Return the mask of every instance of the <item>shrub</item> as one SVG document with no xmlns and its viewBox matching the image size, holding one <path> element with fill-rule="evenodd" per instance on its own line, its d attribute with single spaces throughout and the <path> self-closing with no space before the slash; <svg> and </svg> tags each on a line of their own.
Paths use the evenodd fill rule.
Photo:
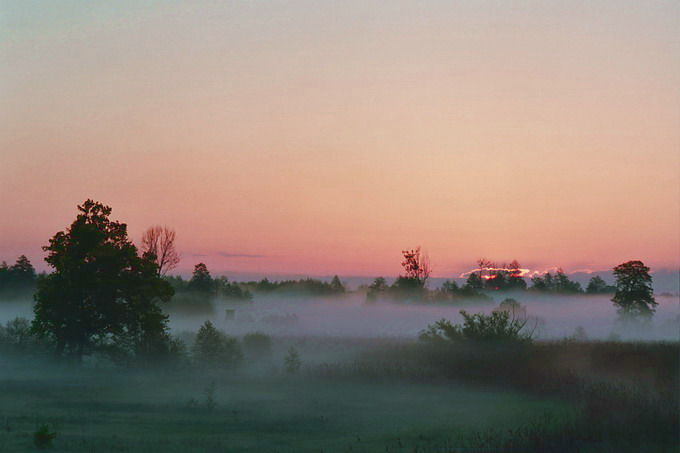
<svg viewBox="0 0 680 453">
<path fill-rule="evenodd" d="M 293 375 L 298 374 L 301 368 L 302 363 L 298 352 L 292 345 L 289 349 L 288 353 L 284 359 L 284 367 L 287 374 Z"/>
<path fill-rule="evenodd" d="M 227 335 L 217 329 L 210 321 L 206 321 L 199 330 L 192 349 L 193 357 L 194 361 L 200 366 L 204 368 L 208 367 L 225 368 L 233 366 L 240 361 L 243 357 L 239 343 L 237 339 Z"/>
<path fill-rule="evenodd" d="M 39 352 L 44 349 L 47 345 L 46 341 L 41 340 L 32 329 L 31 323 L 27 318 L 17 317 L 8 321 L 4 325 L 0 324 L 0 349 L 6 352 L 20 354 L 34 353 Z"/>
<path fill-rule="evenodd" d="M 57 435 L 57 433 L 49 430 L 49 426 L 47 424 L 43 424 L 38 427 L 34 433 L 34 444 L 37 448 L 41 449 L 52 448 L 53 445 L 52 442 Z"/>
<path fill-rule="evenodd" d="M 259 331 L 251 332 L 244 335 L 243 340 L 244 346 L 246 350 L 249 354 L 258 355 L 263 355 L 271 352 L 272 345 L 272 341 L 271 337 L 263 332 Z"/>
<path fill-rule="evenodd" d="M 482 313 L 468 314 L 464 309 L 459 312 L 464 317 L 464 323 L 460 325 L 454 325 L 449 320 L 443 319 L 430 325 L 420 333 L 419 339 L 425 341 L 432 341 L 439 342 L 448 340 L 453 342 L 466 341 L 529 342 L 533 337 L 533 329 L 528 331 L 529 318 L 525 316 L 518 318 L 506 311 L 495 311 L 488 315 Z"/>
<path fill-rule="evenodd" d="M 575 328 L 574 332 L 569 339 L 573 341 L 582 342 L 588 341 L 588 336 L 585 330 L 582 326 L 581 327 L 580 325 Z"/>
<path fill-rule="evenodd" d="M 208 412 L 212 412 L 216 408 L 217 404 L 216 399 L 216 387 L 214 381 L 207 385 L 203 392 L 205 397 L 206 408 Z"/>
</svg>

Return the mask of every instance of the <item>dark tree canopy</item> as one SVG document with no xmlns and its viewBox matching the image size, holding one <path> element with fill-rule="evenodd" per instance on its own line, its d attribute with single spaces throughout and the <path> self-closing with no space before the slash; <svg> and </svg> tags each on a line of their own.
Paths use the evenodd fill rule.
<svg viewBox="0 0 680 453">
<path fill-rule="evenodd" d="M 170 285 L 159 277 L 156 263 L 152 260 L 139 256 L 137 249 L 128 238 L 126 224 L 108 219 L 112 208 L 88 199 L 84 204 L 78 207 L 79 213 L 68 229 L 57 233 L 43 249 L 48 253 L 45 260 L 55 270 L 40 281 L 35 299 L 33 328 L 39 335 L 50 337 L 55 341 L 58 354 L 66 353 L 79 360 L 91 349 L 116 337 L 124 336 L 147 343 L 150 338 L 158 338 L 166 334 L 167 317 L 157 304 L 158 300 L 167 301 L 172 297 L 173 291 Z"/>
<path fill-rule="evenodd" d="M 616 279 L 615 285 L 616 291 L 612 300 L 614 304 L 618 309 L 619 314 L 627 318 L 650 318 L 654 314 L 655 308 L 658 304 L 655 300 L 653 295 L 652 278 L 649 273 L 650 269 L 644 265 L 641 261 L 629 261 L 614 267 L 613 272 Z"/>
<path fill-rule="evenodd" d="M 188 285 L 187 290 L 202 293 L 208 293 L 212 292 L 213 288 L 213 280 L 206 266 L 203 262 L 196 265 L 191 278 Z"/>
<path fill-rule="evenodd" d="M 345 293 L 347 289 L 346 289 L 345 285 L 336 274 L 332 279 L 330 283 L 330 285 L 334 293 Z"/>
<path fill-rule="evenodd" d="M 240 361 L 243 357 L 238 340 L 225 334 L 219 330 L 209 321 L 205 321 L 199 329 L 192 349 L 195 362 L 200 366 L 204 368 L 212 367 L 221 368 L 228 368 Z"/>
<path fill-rule="evenodd" d="M 593 276 L 590 280 L 586 288 L 586 294 L 607 294 L 616 292 L 616 286 L 608 285 L 605 280 L 598 276 Z"/>
<path fill-rule="evenodd" d="M 544 274 L 543 277 L 539 276 L 532 278 L 532 287 L 529 289 L 542 292 L 567 294 L 572 293 L 582 293 L 583 291 L 580 283 L 569 279 L 569 278 L 560 267 L 554 276 L 549 272 Z"/>
<path fill-rule="evenodd" d="M 483 281 L 481 276 L 477 273 L 473 272 L 468 277 L 465 284 L 465 288 L 471 290 L 475 290 L 475 291 L 483 289 Z"/>
<path fill-rule="evenodd" d="M 381 293 L 383 293 L 389 289 L 385 277 L 377 277 L 368 287 L 366 298 L 367 301 L 370 302 L 376 301 Z"/>
<path fill-rule="evenodd" d="M 16 282 L 29 283 L 33 283 L 35 280 L 37 275 L 35 270 L 29 259 L 25 255 L 21 255 L 16 261 L 14 265 L 9 268 L 10 273 L 12 274 L 13 278 Z"/>
<path fill-rule="evenodd" d="M 33 287 L 36 283 L 37 279 L 37 275 L 35 270 L 29 259 L 25 255 L 21 255 L 16 261 L 15 264 L 10 266 L 5 262 L 0 263 L 0 290 L 19 290 Z"/>
</svg>

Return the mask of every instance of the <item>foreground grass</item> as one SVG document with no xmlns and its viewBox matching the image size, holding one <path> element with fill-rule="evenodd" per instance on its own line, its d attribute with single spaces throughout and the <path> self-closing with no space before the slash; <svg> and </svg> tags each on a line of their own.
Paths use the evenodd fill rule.
<svg viewBox="0 0 680 453">
<path fill-rule="evenodd" d="M 571 405 L 555 400 L 546 400 L 511 391 L 477 388 L 464 384 L 354 379 L 330 380 L 308 377 L 254 377 L 246 375 L 216 376 L 99 370 L 39 369 L 28 366 L 0 376 L 0 452 L 33 450 L 32 435 L 38 425 L 45 423 L 58 432 L 53 451 L 83 452 L 132 451 L 158 452 L 185 451 L 410 451 L 417 447 L 442 442 L 450 435 L 468 435 L 480 429 L 514 429 L 529 422 L 539 413 L 555 417 L 570 411 Z M 207 408 L 203 391 L 214 379 L 217 407 L 212 411 Z"/>
<path fill-rule="evenodd" d="M 311 340 L 307 338 L 295 344 L 307 361 L 300 376 L 285 376 L 271 370 L 283 348 L 270 361 L 250 362 L 240 371 L 209 373 L 192 370 L 155 370 L 139 371 L 88 367 L 72 368 L 18 360 L 0 361 L 0 451 L 33 451 L 32 434 L 44 423 L 57 433 L 53 451 L 78 452 L 102 451 L 191 452 L 255 451 L 394 452 L 677 452 L 680 446 L 678 429 L 678 343 L 553 342 L 519 346 L 433 345 L 403 341 Z M 212 410 L 207 400 L 210 396 L 217 404 Z M 344 348 L 342 355 L 328 352 Z M 214 394 L 206 393 L 214 381 Z M 296 341 L 288 337 L 279 343 Z"/>
</svg>

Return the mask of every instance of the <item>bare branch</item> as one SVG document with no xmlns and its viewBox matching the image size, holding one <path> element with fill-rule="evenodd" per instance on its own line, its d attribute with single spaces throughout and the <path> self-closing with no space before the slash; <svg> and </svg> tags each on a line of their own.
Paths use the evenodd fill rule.
<svg viewBox="0 0 680 453">
<path fill-rule="evenodd" d="M 173 269 L 179 264 L 181 257 L 175 248 L 175 244 L 176 234 L 175 230 L 169 227 L 156 225 L 149 228 L 143 233 L 140 246 L 142 253 L 146 255 L 152 255 L 158 266 L 159 275 L 164 276 L 172 269 Z"/>
</svg>

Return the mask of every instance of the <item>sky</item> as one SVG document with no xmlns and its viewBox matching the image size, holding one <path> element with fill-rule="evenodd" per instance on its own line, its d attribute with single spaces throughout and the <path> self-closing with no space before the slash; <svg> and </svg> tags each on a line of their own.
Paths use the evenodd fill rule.
<svg viewBox="0 0 680 453">
<path fill-rule="evenodd" d="M 401 250 L 419 245 L 428 251 L 436 276 L 459 275 L 482 256 L 502 262 L 517 259 L 529 269 L 602 270 L 636 258 L 656 269 L 677 269 L 680 264 L 680 8 L 678 1 L 421 1 L 417 2 L 215 1 L 0 1 L 0 260 L 14 261 L 23 252 L 42 270 L 43 244 L 74 220 L 77 206 L 90 197 L 114 208 L 112 218 L 126 222 L 134 242 L 154 223 L 174 227 L 183 258 L 178 272 L 188 272 L 201 260 L 215 273 L 393 275 L 400 272 Z"/>
</svg>

